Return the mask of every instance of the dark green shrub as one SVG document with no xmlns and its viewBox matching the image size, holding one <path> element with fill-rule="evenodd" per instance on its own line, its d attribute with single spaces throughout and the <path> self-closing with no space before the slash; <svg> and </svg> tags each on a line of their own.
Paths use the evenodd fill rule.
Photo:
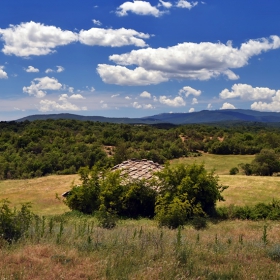
<svg viewBox="0 0 280 280">
<path fill-rule="evenodd" d="M 110 229 L 114 228 L 116 225 L 118 219 L 116 214 L 113 212 L 107 211 L 105 207 L 103 206 L 101 206 L 100 210 L 95 213 L 95 217 L 96 217 L 98 221 L 98 225 L 103 228 Z"/>
<path fill-rule="evenodd" d="M 9 201 L 3 200 L 0 206 L 0 238 L 2 238 L 10 243 L 16 241 L 22 237 L 29 228 L 31 224 L 34 214 L 30 210 L 30 204 L 22 204 L 21 209 L 19 210 L 15 209 L 12 211 L 9 206 Z"/>
<path fill-rule="evenodd" d="M 234 168 L 231 168 L 229 173 L 231 174 L 229 175 L 235 175 L 239 173 L 239 169 L 237 167 L 233 167 Z"/>
<path fill-rule="evenodd" d="M 199 230 L 206 229 L 207 227 L 207 219 L 204 217 L 198 216 L 196 216 L 192 219 L 191 223 L 194 228 L 194 229 Z"/>
</svg>

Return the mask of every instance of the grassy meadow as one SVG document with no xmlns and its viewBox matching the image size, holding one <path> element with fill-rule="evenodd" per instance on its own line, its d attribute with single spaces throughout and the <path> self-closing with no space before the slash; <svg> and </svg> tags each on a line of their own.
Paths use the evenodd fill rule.
<svg viewBox="0 0 280 280">
<path fill-rule="evenodd" d="M 208 227 L 203 230 L 195 230 L 190 224 L 181 229 L 173 230 L 158 227 L 156 222 L 144 219 L 138 220 L 120 220 L 116 228 L 109 230 L 98 227 L 98 221 L 93 217 L 68 212 L 68 208 L 60 201 L 55 198 L 56 194 L 60 195 L 69 188 L 72 182 L 79 183 L 79 175 L 67 175 L 65 176 L 51 176 L 29 180 L 14 180 L 0 181 L 0 199 L 8 198 L 15 207 L 21 203 L 30 201 L 34 212 L 41 216 L 33 224 L 26 236 L 17 243 L 10 245 L 0 241 L 0 279 L 32 279 L 36 280 L 53 279 L 113 279 L 225 279 L 280 279 L 280 223 L 276 221 L 241 221 L 237 220 L 208 223 Z M 269 202 L 274 198 L 280 199 L 280 177 L 262 177 L 238 175 L 228 175 L 230 168 L 234 167 L 241 163 L 251 162 L 254 156 L 221 156 L 204 154 L 200 157 L 188 158 L 173 160 L 171 164 L 184 163 L 204 163 L 207 170 L 215 169 L 222 184 L 230 186 L 224 192 L 225 202 L 221 202 L 217 205 L 252 205 L 259 202 Z"/>
</svg>

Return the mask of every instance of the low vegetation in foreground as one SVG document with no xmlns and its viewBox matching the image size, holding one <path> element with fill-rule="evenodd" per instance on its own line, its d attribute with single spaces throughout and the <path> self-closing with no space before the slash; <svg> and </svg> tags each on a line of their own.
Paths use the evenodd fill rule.
<svg viewBox="0 0 280 280">
<path fill-rule="evenodd" d="M 205 230 L 197 230 L 191 225 L 173 230 L 163 227 L 159 228 L 154 221 L 144 219 L 138 220 L 120 220 L 115 228 L 110 230 L 100 227 L 96 218 L 73 212 L 58 216 L 46 217 L 34 217 L 30 226 L 16 242 L 1 241 L 0 262 L 0 279 L 67 279 L 71 280 L 78 279 L 279 279 L 280 268 L 279 264 L 280 258 L 279 223 L 264 221 L 255 222 L 238 220 L 215 223 L 209 223 Z"/>
</svg>

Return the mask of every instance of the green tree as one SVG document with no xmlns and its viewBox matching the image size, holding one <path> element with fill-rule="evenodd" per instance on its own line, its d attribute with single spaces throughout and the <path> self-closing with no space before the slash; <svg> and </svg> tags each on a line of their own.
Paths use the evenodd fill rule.
<svg viewBox="0 0 280 280">
<path fill-rule="evenodd" d="M 200 216 L 213 215 L 215 212 L 215 205 L 218 200 L 223 200 L 221 193 L 226 187 L 218 184 L 218 177 L 212 172 L 209 173 L 205 170 L 204 165 L 200 165 L 194 164 L 186 166 L 182 164 L 172 168 L 168 164 L 162 172 L 157 173 L 159 180 L 158 182 L 160 191 L 156 203 L 156 217 L 161 225 L 165 225 L 174 228 L 187 222 L 187 220 L 195 216 Z"/>
<path fill-rule="evenodd" d="M 257 175 L 264 176 L 272 176 L 274 172 L 279 172 L 280 170 L 279 154 L 275 153 L 275 151 L 270 149 L 262 149 L 260 153 L 256 155 L 254 160 L 253 160 L 251 165 L 252 167 L 252 172 Z"/>
</svg>

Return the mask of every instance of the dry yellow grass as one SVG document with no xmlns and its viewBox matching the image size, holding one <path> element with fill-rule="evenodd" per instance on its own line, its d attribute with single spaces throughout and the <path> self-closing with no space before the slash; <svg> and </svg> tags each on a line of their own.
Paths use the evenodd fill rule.
<svg viewBox="0 0 280 280">
<path fill-rule="evenodd" d="M 268 251 L 280 243 L 279 232 L 280 228 L 279 223 L 274 222 L 228 221 L 217 224 L 210 224 L 206 230 L 197 231 L 187 225 L 178 235 L 178 230 L 160 229 L 151 220 L 144 226 L 141 221 L 126 222 L 114 229 L 108 230 L 95 227 L 89 232 L 82 234 L 77 230 L 84 222 L 77 218 L 64 224 L 64 233 L 60 244 L 55 244 L 56 234 L 49 235 L 47 228 L 44 235 L 39 234 L 38 238 L 23 242 L 10 248 L 3 248 L 0 252 L 0 279 L 38 279 L 42 280 L 57 279 L 147 279 L 240 279 L 244 280 L 255 279 L 279 279 L 280 271 L 279 262 L 273 261 L 269 256 Z M 264 244 L 262 238 L 265 224 L 267 228 L 267 238 L 268 244 Z M 92 241 L 88 243 L 88 235 Z"/>
<path fill-rule="evenodd" d="M 219 182 L 230 187 L 223 192 L 224 199 L 225 197 L 225 202 L 219 202 L 218 205 L 220 206 L 224 206 L 232 204 L 241 206 L 248 205 L 254 205 L 259 202 L 268 203 L 275 199 L 280 200 L 280 177 L 255 176 L 235 175 L 219 175 Z"/>
<path fill-rule="evenodd" d="M 57 193 L 60 197 L 63 192 L 67 191 L 70 187 L 72 182 L 79 183 L 79 175 L 67 175 L 61 176 L 53 175 L 51 176 L 43 177 L 39 178 L 22 180 L 10 180 L 0 181 L 0 200 L 4 199 L 8 199 L 11 203 L 11 205 L 18 207 L 21 203 L 32 202 L 32 209 L 34 213 L 42 215 L 46 215 L 61 214 L 70 209 L 60 201 L 55 198 Z"/>
</svg>

